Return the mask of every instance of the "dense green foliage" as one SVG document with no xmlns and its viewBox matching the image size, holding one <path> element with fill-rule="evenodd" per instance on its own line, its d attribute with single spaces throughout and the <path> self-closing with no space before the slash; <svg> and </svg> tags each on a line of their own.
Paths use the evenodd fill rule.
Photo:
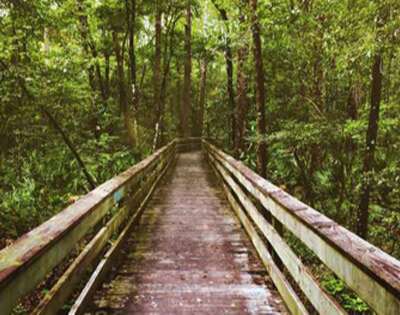
<svg viewBox="0 0 400 315">
<path fill-rule="evenodd" d="M 227 124 L 233 110 L 227 106 L 224 48 L 228 41 L 233 52 L 234 77 L 236 73 L 237 52 L 242 46 L 246 47 L 244 70 L 249 80 L 248 88 L 249 110 L 246 117 L 246 148 L 240 157 L 254 167 L 256 143 L 264 139 L 268 144 L 268 177 L 347 227 L 352 228 L 363 182 L 362 164 L 368 120 L 372 62 L 376 50 L 382 51 L 384 76 L 376 159 L 370 209 L 370 239 L 390 253 L 399 255 L 400 172 L 398 155 L 400 134 L 399 121 L 399 38 L 398 3 L 394 1 L 377 2 L 367 1 L 306 1 L 302 2 L 276 1 L 261 3 L 259 9 L 267 92 L 267 135 L 258 135 L 255 126 L 254 90 L 252 69 L 250 24 L 247 18 L 238 23 L 240 16 L 248 14 L 241 1 L 205 1 L 194 7 L 192 92 L 193 104 L 191 124 L 196 128 L 201 61 L 207 60 L 209 73 L 206 94 L 205 135 L 222 140 L 231 149 L 231 134 Z M 110 1 L 19 1 L 2 2 L 0 9 L 1 23 L 0 51 L 1 77 L 0 93 L 1 193 L 1 238 L 14 238 L 50 216 L 68 202 L 68 196 L 81 194 L 89 189 L 76 162 L 60 136 L 43 113 L 43 108 L 48 109 L 71 138 L 99 184 L 123 169 L 134 160 L 119 112 L 116 67 L 111 34 L 116 33 L 125 48 L 124 58 L 127 78 L 129 58 L 126 46 L 126 2 Z M 133 150 L 137 158 L 149 151 L 152 145 L 155 109 L 152 103 L 154 47 L 153 27 L 155 4 L 150 2 L 137 3 L 135 41 L 138 84 L 140 91 L 140 102 L 138 114 L 140 140 Z M 181 93 L 184 49 L 183 44 L 184 18 L 183 2 L 176 1 L 160 5 L 163 15 L 162 45 L 163 65 L 169 64 L 166 80 L 164 141 L 175 136 L 179 128 L 179 105 Z M 99 89 L 91 88 L 88 70 L 98 65 L 110 97 L 102 98 Z M 377 27 L 377 16 L 385 12 L 385 27 Z M 216 8 L 226 8 L 228 20 L 222 20 Z M 87 48 L 87 42 L 96 49 L 96 57 Z M 82 16 L 89 24 L 86 31 L 82 26 Z"/>
<path fill-rule="evenodd" d="M 346 227 L 355 231 L 357 213 L 365 186 L 371 187 L 368 197 L 369 221 L 367 239 L 395 257 L 400 258 L 400 29 L 400 2 L 396 0 L 371 1 L 285 0 L 259 1 L 258 9 L 266 92 L 266 134 L 259 134 L 257 122 L 256 93 L 252 34 L 254 23 L 247 0 L 192 0 L 191 81 L 190 134 L 214 138 L 227 150 L 255 169 L 259 143 L 267 143 L 267 178 Z M 98 184 L 112 177 L 182 132 L 182 107 L 185 61 L 185 1 L 105 0 L 16 0 L 0 1 L 0 196 L 0 247 L 36 226 L 91 189 L 79 163 L 65 140 L 66 135 L 83 161 L 88 172 Z M 365 167 L 367 129 L 371 123 L 370 115 L 374 61 L 381 57 L 382 84 L 377 133 L 376 147 L 371 170 Z M 349 295 L 336 278 L 326 277 L 325 286 L 333 295 L 339 295 L 348 309 L 363 312 L 365 305 Z M 232 119 L 243 123 L 242 146 L 238 148 L 233 140 Z M 231 103 L 226 69 L 231 54 L 234 108 Z M 156 36 L 157 11 L 161 17 L 160 37 Z M 46 112 L 51 114 L 59 128 L 53 124 Z M 204 104 L 202 104 L 202 82 L 204 89 Z M 245 78 L 241 86 L 239 79 L 241 75 Z"/>
</svg>

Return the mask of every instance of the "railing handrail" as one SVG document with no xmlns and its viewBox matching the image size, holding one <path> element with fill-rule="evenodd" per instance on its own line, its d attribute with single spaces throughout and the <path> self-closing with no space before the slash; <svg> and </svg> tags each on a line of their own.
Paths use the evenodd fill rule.
<svg viewBox="0 0 400 315">
<path fill-rule="evenodd" d="M 254 172 L 246 166 L 203 139 L 204 146 L 233 177 L 244 186 L 250 185 L 254 188 L 248 192 L 261 202 L 268 212 L 284 226 L 310 248 L 311 242 L 307 244 L 298 235 L 310 231 L 322 240 L 326 247 L 330 247 L 337 252 L 337 256 L 344 256 L 344 262 L 350 262 L 354 264 L 355 268 L 349 265 L 349 271 L 353 273 L 363 273 L 378 283 L 374 288 L 382 288 L 382 291 L 369 292 L 370 296 L 366 296 L 367 288 L 363 288 L 366 284 L 347 283 L 351 275 L 342 275 L 342 270 L 331 268 L 333 264 L 332 258 L 323 257 L 316 253 L 319 258 L 323 262 L 342 279 L 378 312 L 383 309 L 398 307 L 397 312 L 400 308 L 400 261 L 359 237 L 353 233 L 309 206 L 303 203 L 280 188 L 274 185 Z M 288 215 L 301 225 L 302 230 L 296 234 L 288 223 L 281 219 L 285 217 L 279 213 Z M 397 306 L 385 306 L 383 303 L 394 302 Z M 372 298 L 373 294 L 379 297 Z"/>
<path fill-rule="evenodd" d="M 400 308 L 400 262 L 394 258 L 287 193 L 258 175 L 246 166 L 203 139 L 202 142 L 214 167 L 225 181 L 224 186 L 229 186 L 231 194 L 236 194 L 237 201 L 230 199 L 231 203 L 239 202 L 260 230 L 272 245 L 273 249 L 284 248 L 288 252 L 282 257 L 288 257 L 288 261 L 282 261 L 291 274 L 298 269 L 297 278 L 304 282 L 298 285 L 303 291 L 309 285 L 313 286 L 305 294 L 316 308 L 327 314 L 346 313 L 319 286 L 300 261 L 284 242 L 280 232 L 265 220 L 246 194 L 250 195 L 258 201 L 277 223 L 283 226 L 309 247 L 324 264 L 342 279 L 374 309 L 380 314 L 395 314 Z M 0 306 L 5 306 L 6 315 L 17 299 L 30 291 L 57 265 L 65 258 L 78 241 L 82 239 L 115 205 L 119 205 L 138 181 L 147 174 L 154 173 L 151 178 L 158 177 L 158 167 L 163 168 L 166 160 L 170 161 L 178 145 L 195 149 L 200 142 L 200 137 L 188 139 L 176 139 L 139 163 L 103 184 L 49 220 L 23 236 L 10 246 L 0 251 Z M 281 294 L 293 305 L 298 314 L 307 314 L 304 306 L 275 264 L 271 262 L 268 269 Z M 260 258 L 272 261 L 261 238 L 253 235 L 263 252 Z M 125 211 L 114 223 L 129 213 Z M 247 228 L 251 221 L 244 217 Z M 143 189 L 152 183 L 149 179 Z M 255 234 L 256 230 L 250 226 L 250 231 Z"/>
<path fill-rule="evenodd" d="M 0 251 L 0 296 L 15 300 L 32 290 L 38 283 L 38 279 L 43 279 L 69 252 L 76 244 L 76 242 L 83 238 L 89 230 L 107 214 L 109 209 L 116 205 L 125 197 L 127 185 L 133 181 L 156 163 L 164 156 L 168 154 L 176 145 L 176 139 L 171 142 L 137 164 L 99 186 L 62 211 L 31 231 L 23 235 L 11 245 Z M 14 284 L 16 276 L 21 283 L 25 271 L 29 270 L 31 265 L 41 258 L 50 250 L 65 239 L 70 238 L 70 234 L 83 224 L 91 223 L 78 231 L 73 243 L 68 246 L 64 247 L 64 251 L 58 250 L 51 258 L 55 260 L 50 262 L 45 266 L 42 267 L 36 281 L 32 279 L 25 279 L 26 282 L 33 282 L 28 285 Z M 5 292 L 12 281 L 16 292 Z M 90 222 L 86 221 L 90 216 Z M 10 302 L 6 305 L 9 305 L 15 301 Z M 0 301 L 2 303 L 6 301 Z"/>
</svg>

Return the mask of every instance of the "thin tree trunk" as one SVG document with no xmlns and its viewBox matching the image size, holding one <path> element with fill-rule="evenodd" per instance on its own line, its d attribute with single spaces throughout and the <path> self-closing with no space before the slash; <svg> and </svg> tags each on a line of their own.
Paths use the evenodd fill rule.
<svg viewBox="0 0 400 315">
<path fill-rule="evenodd" d="M 161 4 L 159 0 L 157 0 L 156 3 L 155 29 L 155 53 L 154 58 L 153 81 L 153 102 L 155 110 L 154 130 L 153 151 L 157 148 L 159 144 L 160 124 L 162 112 L 161 105 L 161 71 L 162 37 L 162 17 Z"/>
<path fill-rule="evenodd" d="M 191 112 L 192 105 L 191 102 L 191 83 L 192 61 L 191 36 L 192 13 L 191 10 L 191 0 L 187 0 L 186 14 L 185 35 L 185 46 L 186 56 L 185 61 L 183 94 L 181 106 L 182 130 L 182 137 L 190 137 L 189 119 L 189 115 Z"/>
<path fill-rule="evenodd" d="M 320 113 L 324 113 L 326 111 L 325 104 L 325 91 L 324 82 L 325 78 L 323 64 L 323 35 L 322 26 L 317 27 L 317 33 L 314 39 L 313 45 L 315 60 L 314 59 L 313 69 L 314 101 Z"/>
<path fill-rule="evenodd" d="M 235 113 L 236 119 L 236 126 L 235 133 L 236 131 L 234 150 L 235 157 L 238 158 L 244 149 L 244 140 L 246 125 L 246 117 L 249 109 L 247 91 L 247 81 L 248 79 L 244 67 L 248 54 L 248 48 L 245 43 L 243 46 L 239 47 L 237 55 L 237 87 L 236 108 Z"/>
<path fill-rule="evenodd" d="M 113 32 L 113 43 L 117 64 L 117 70 L 119 98 L 120 110 L 123 117 L 128 136 L 128 139 L 133 149 L 136 147 L 135 128 L 132 117 L 132 113 L 128 105 L 125 79 L 124 66 L 123 54 L 122 53 L 118 36 L 116 32 Z"/>
<path fill-rule="evenodd" d="M 128 27 L 129 39 L 128 37 L 129 52 L 128 50 L 129 58 L 130 80 L 130 82 L 135 90 L 137 89 L 136 82 L 137 82 L 136 67 L 135 41 L 136 25 L 136 0 L 126 0 L 127 5 Z"/>
<path fill-rule="evenodd" d="M 229 108 L 231 112 L 231 141 L 233 147 L 235 143 L 236 131 L 235 102 L 235 95 L 233 85 L 233 55 L 231 45 L 231 40 L 228 34 L 226 40 L 224 50 L 225 59 L 226 63 L 227 83 L 228 102 Z M 228 22 L 229 18 L 225 9 L 221 7 L 213 0 L 213 4 L 220 14 L 221 18 L 224 22 Z"/>
<path fill-rule="evenodd" d="M 85 52 L 86 55 L 89 55 L 89 41 L 87 16 L 86 16 L 84 8 L 84 4 L 82 0 L 77 0 L 77 10 L 79 14 L 80 29 L 80 33 L 82 40 L 83 44 L 83 48 Z M 94 73 L 94 68 L 92 64 L 90 62 L 88 69 L 88 74 L 89 84 L 93 92 L 96 90 L 95 78 Z"/>
<path fill-rule="evenodd" d="M 264 70 L 262 54 L 262 46 L 260 32 L 260 28 L 257 11 L 257 0 L 250 0 L 251 17 L 252 25 L 253 47 L 254 61 L 256 77 L 256 98 L 257 120 L 257 127 L 258 137 L 260 137 L 257 149 L 257 170 L 260 176 L 266 177 L 267 163 L 267 150 L 265 138 L 266 134 L 265 107 L 265 97 L 266 99 L 264 81 Z"/>
<path fill-rule="evenodd" d="M 137 76 L 136 72 L 137 68 L 136 63 L 135 44 L 136 24 L 136 0 L 125 0 L 126 6 L 128 41 L 129 70 L 129 81 L 130 91 L 129 95 L 131 99 L 130 103 L 131 105 L 128 109 L 130 114 L 133 137 L 135 140 L 136 146 L 139 139 L 138 132 L 137 114 L 139 106 L 139 89 L 137 83 Z"/>
<path fill-rule="evenodd" d="M 107 99 L 110 97 L 110 55 L 107 51 L 105 54 L 104 52 L 105 64 L 105 81 L 104 79 L 106 95 Z"/>
<path fill-rule="evenodd" d="M 177 59 L 176 66 L 176 70 L 177 76 L 175 90 L 175 108 L 174 117 L 177 117 L 177 134 L 180 136 L 184 135 L 183 134 L 183 128 L 182 121 L 183 123 L 182 112 L 182 99 L 183 95 L 182 90 L 182 84 L 181 67 L 181 63 Z"/>
<path fill-rule="evenodd" d="M 368 233 L 368 221 L 370 196 L 374 178 L 374 173 L 375 155 L 378 127 L 380 105 L 382 89 L 382 80 L 383 78 L 381 70 L 382 64 L 382 57 L 380 53 L 376 53 L 372 69 L 371 100 L 371 101 L 367 134 L 366 139 L 366 150 L 363 163 L 363 183 L 359 207 L 357 212 L 356 225 L 356 232 L 361 237 L 366 238 Z"/>
<path fill-rule="evenodd" d="M 91 64 L 88 69 L 89 81 L 91 87 L 93 91 L 99 90 L 103 102 L 107 102 L 107 95 L 101 71 L 101 68 L 98 59 L 98 53 L 90 32 L 88 23 L 88 19 L 84 8 L 84 4 L 83 0 L 77 0 L 77 8 L 79 15 L 80 27 L 80 31 L 83 43 L 83 47 L 86 54 L 91 56 L 94 61 L 94 66 Z"/>
<path fill-rule="evenodd" d="M 160 90 L 160 105 L 159 126 L 159 130 L 158 137 L 156 142 L 156 146 L 159 147 L 164 143 L 164 128 L 165 130 L 164 121 L 164 114 L 166 106 L 166 102 L 167 84 L 169 76 L 170 70 L 170 66 L 173 53 L 174 45 L 174 36 L 173 31 L 175 30 L 176 24 L 179 19 L 179 15 L 172 20 L 172 25 L 169 25 L 165 36 L 164 44 L 163 67 L 163 73 L 161 85 Z"/>
<path fill-rule="evenodd" d="M 199 130 L 198 132 L 199 136 L 205 136 L 203 135 L 204 123 L 204 117 L 206 98 L 207 75 L 208 61 L 205 56 L 203 61 L 201 62 L 200 67 L 200 81 L 199 102 Z"/>
<path fill-rule="evenodd" d="M 129 66 L 129 81 L 132 93 L 131 92 L 132 98 L 132 104 L 133 110 L 135 114 L 135 122 L 136 120 L 136 114 L 138 110 L 139 104 L 139 87 L 137 83 L 137 73 L 136 52 L 135 54 L 136 48 L 135 44 L 136 26 L 136 0 L 126 0 L 127 15 L 128 23 L 128 44 Z"/>
<path fill-rule="evenodd" d="M 225 52 L 226 63 L 227 81 L 227 86 L 229 105 L 229 109 L 231 113 L 231 139 L 232 145 L 234 144 L 235 140 L 235 131 L 236 127 L 235 114 L 235 99 L 233 87 L 233 64 L 232 60 L 233 58 L 232 51 L 229 38 L 227 40 Z"/>
</svg>

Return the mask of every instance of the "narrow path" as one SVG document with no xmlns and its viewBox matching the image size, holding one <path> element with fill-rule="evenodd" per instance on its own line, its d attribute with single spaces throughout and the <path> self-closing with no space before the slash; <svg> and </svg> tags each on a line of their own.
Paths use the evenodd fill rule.
<svg viewBox="0 0 400 315">
<path fill-rule="evenodd" d="M 272 286 L 247 237 L 234 216 L 212 171 L 204 160 L 201 152 L 179 154 L 175 167 L 163 181 L 155 192 L 144 213 L 138 229 L 133 232 L 126 245 L 126 253 L 122 264 L 114 273 L 111 280 L 98 291 L 87 314 L 211 314 L 276 314 L 287 313 L 276 290 Z"/>
</svg>

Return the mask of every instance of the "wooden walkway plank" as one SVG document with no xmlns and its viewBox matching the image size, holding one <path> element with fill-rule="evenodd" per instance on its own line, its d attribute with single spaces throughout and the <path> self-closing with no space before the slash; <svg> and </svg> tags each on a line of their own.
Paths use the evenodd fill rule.
<svg viewBox="0 0 400 315">
<path fill-rule="evenodd" d="M 133 231 L 126 243 L 124 250 L 125 254 L 122 263 L 96 293 L 85 314 L 287 314 L 284 303 L 273 285 L 249 240 L 229 207 L 222 190 L 201 152 L 179 154 L 175 168 L 155 192 L 144 212 L 137 230 Z"/>
</svg>

